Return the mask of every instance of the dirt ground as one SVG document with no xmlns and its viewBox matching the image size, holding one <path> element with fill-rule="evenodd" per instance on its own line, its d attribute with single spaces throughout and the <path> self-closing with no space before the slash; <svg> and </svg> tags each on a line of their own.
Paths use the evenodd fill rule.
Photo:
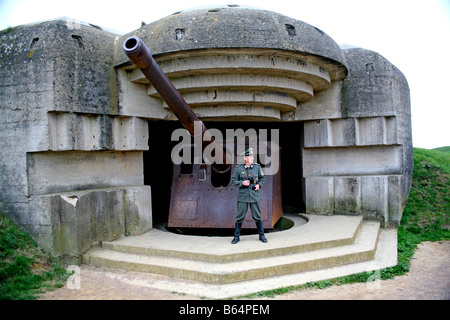
<svg viewBox="0 0 450 320">
<path fill-rule="evenodd" d="M 419 245 L 410 266 L 410 271 L 405 275 L 396 277 L 390 280 L 377 281 L 369 283 L 360 283 L 338 286 L 334 286 L 324 289 L 317 289 L 296 291 L 275 297 L 275 299 L 281 299 L 290 300 L 295 299 L 312 300 L 332 300 L 336 299 L 343 300 L 450 300 L 450 241 L 444 242 L 424 242 Z"/>
<path fill-rule="evenodd" d="M 405 275 L 389 280 L 334 286 L 324 289 L 310 289 L 296 291 L 266 299 L 297 300 L 380 300 L 450 300 L 450 241 L 444 242 L 424 242 L 419 245 L 411 262 L 410 271 Z M 71 289 L 67 286 L 41 295 L 41 300 L 188 300 L 197 300 L 201 297 L 160 290 L 138 284 L 143 281 L 147 282 L 155 281 L 160 276 L 133 272 L 128 272 L 106 269 L 83 265 L 80 270 L 80 289 Z"/>
</svg>

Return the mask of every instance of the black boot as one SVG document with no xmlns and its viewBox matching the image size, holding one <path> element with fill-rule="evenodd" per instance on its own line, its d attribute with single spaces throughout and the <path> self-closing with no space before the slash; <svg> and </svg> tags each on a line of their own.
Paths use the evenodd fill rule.
<svg viewBox="0 0 450 320">
<path fill-rule="evenodd" d="M 256 221 L 255 220 L 259 235 L 259 240 L 263 242 L 263 243 L 267 243 L 268 241 L 264 234 L 264 231 L 262 221 Z"/>
<path fill-rule="evenodd" d="M 242 221 L 241 223 L 236 223 L 235 228 L 234 238 L 233 239 L 231 243 L 233 244 L 237 244 L 235 243 L 239 242 L 240 238 L 240 233 L 242 225 Z"/>
</svg>

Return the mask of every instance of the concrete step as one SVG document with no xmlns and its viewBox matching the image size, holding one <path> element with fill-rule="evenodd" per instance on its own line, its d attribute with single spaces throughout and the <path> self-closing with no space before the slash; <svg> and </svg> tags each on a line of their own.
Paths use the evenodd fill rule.
<svg viewBox="0 0 450 320">
<path fill-rule="evenodd" d="M 125 237 L 115 241 L 102 243 L 102 248 L 116 251 L 170 257 L 209 262 L 227 262 L 248 260 L 263 257 L 271 257 L 311 251 L 320 249 L 336 247 L 353 243 L 362 224 L 362 216 L 329 216 L 307 215 L 285 214 L 284 217 L 294 222 L 294 227 L 281 232 L 265 233 L 270 242 L 264 244 L 259 241 L 257 235 L 251 235 L 241 236 L 241 242 L 231 246 L 232 232 L 230 232 L 230 237 L 215 237 L 189 236 L 171 233 L 163 230 L 154 229 L 147 233 L 139 236 Z"/>
<path fill-rule="evenodd" d="M 336 240 L 331 247 L 323 246 L 316 249 L 305 251 L 298 243 L 290 248 L 295 248 L 295 252 L 285 252 L 274 255 L 264 255 L 262 248 L 250 252 L 256 253 L 251 259 L 224 261 L 218 260 L 214 262 L 199 260 L 197 254 L 192 254 L 195 250 L 190 251 L 191 255 L 180 257 L 167 256 L 165 252 L 161 255 L 148 254 L 148 252 L 140 253 L 124 251 L 124 247 L 120 246 L 120 251 L 103 248 L 92 249 L 86 256 L 85 261 L 93 265 L 120 269 L 158 274 L 181 279 L 198 281 L 203 283 L 218 284 L 228 284 L 252 280 L 299 273 L 314 270 L 339 266 L 371 260 L 375 254 L 380 226 L 378 222 L 363 222 L 357 224 L 354 241 L 340 245 L 336 245 Z M 253 245 L 258 246 L 257 236 L 253 236 Z M 273 247 L 277 245 L 277 240 L 275 236 Z"/>
</svg>

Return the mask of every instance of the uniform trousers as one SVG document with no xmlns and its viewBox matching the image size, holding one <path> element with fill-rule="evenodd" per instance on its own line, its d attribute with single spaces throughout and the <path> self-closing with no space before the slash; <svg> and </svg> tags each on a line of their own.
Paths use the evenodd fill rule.
<svg viewBox="0 0 450 320">
<path fill-rule="evenodd" d="M 244 202 L 238 201 L 237 204 L 237 211 L 236 222 L 241 224 L 244 220 L 249 206 L 252 214 L 252 218 L 256 221 L 261 221 L 261 213 L 260 206 L 259 202 Z"/>
</svg>

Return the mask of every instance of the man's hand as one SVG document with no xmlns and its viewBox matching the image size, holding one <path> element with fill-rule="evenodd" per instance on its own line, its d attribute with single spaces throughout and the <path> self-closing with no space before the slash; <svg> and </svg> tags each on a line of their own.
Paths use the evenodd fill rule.
<svg viewBox="0 0 450 320">
<path fill-rule="evenodd" d="M 260 185 L 258 184 L 255 185 L 255 189 L 257 192 L 260 188 Z"/>
<path fill-rule="evenodd" d="M 242 185 L 245 186 L 249 186 L 250 184 L 250 180 L 246 180 L 242 182 Z"/>
</svg>

